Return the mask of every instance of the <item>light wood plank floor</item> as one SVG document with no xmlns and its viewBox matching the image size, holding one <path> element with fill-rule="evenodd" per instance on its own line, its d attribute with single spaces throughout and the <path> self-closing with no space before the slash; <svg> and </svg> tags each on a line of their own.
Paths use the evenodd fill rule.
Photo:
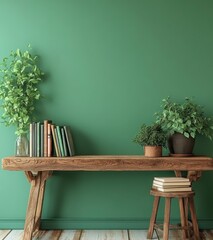
<svg viewBox="0 0 213 240">
<path fill-rule="evenodd" d="M 147 230 L 66 230 L 44 231 L 40 230 L 42 231 L 37 232 L 33 238 L 33 240 L 145 240 L 146 238 Z M 0 240 L 23 240 L 23 230 L 0 230 Z M 200 234 L 202 240 L 213 240 L 213 230 L 206 231 L 201 231 Z M 170 232 L 169 239 L 174 240 L 182 240 L 181 233 L 178 231 L 171 230 Z M 153 235 L 153 239 L 157 240 L 158 239 L 162 240 L 162 232 L 158 231 L 158 233 Z"/>
</svg>

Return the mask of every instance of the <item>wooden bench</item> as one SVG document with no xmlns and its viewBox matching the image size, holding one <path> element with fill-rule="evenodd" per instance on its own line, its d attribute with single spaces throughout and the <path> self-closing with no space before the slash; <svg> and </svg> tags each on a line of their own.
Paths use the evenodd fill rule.
<svg viewBox="0 0 213 240">
<path fill-rule="evenodd" d="M 181 171 L 189 171 L 188 177 L 192 180 L 197 180 L 201 175 L 201 171 L 213 170 L 213 160 L 211 157 L 201 156 L 186 158 L 188 157 L 168 157 L 148 158 L 143 156 L 131 155 L 90 155 L 88 156 L 60 157 L 7 157 L 2 160 L 2 168 L 5 170 L 20 171 L 24 171 L 28 180 L 31 184 L 28 206 L 26 216 L 23 240 L 31 240 L 32 238 L 33 232 L 39 229 L 42 211 L 43 200 L 45 191 L 45 183 L 54 170 L 61 171 L 175 171 L 177 177 L 181 175 Z"/>
</svg>

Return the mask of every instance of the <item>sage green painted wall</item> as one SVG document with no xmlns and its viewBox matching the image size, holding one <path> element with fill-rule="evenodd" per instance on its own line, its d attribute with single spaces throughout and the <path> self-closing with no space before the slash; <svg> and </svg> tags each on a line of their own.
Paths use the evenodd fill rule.
<svg viewBox="0 0 213 240">
<path fill-rule="evenodd" d="M 142 149 L 131 141 L 142 123 L 150 123 L 155 120 L 153 114 L 160 109 L 161 100 L 169 95 L 178 102 L 187 96 L 195 97 L 196 101 L 204 106 L 207 115 L 213 115 L 212 103 L 213 97 L 213 2 L 209 0 L 167 0 L 156 1 L 144 0 L 48 0 L 44 1 L 20 0 L 0 0 L 0 59 L 8 55 L 11 50 L 18 48 L 25 50 L 28 44 L 32 45 L 34 53 L 40 56 L 40 66 L 47 75 L 41 86 L 42 93 L 47 97 L 39 105 L 38 120 L 51 119 L 57 124 L 71 125 L 77 154 L 143 154 Z M 48 181 L 44 205 L 43 218 L 48 220 L 43 223 L 44 227 L 61 228 L 134 228 L 147 227 L 152 205 L 152 198 L 148 195 L 154 175 L 163 176 L 173 173 L 157 172 L 62 172 L 56 172 Z M 0 170 L 0 228 L 22 228 L 28 199 L 29 185 L 23 173 Z M 195 184 L 197 214 L 202 227 L 213 228 L 213 195 L 212 184 L 213 176 L 211 172 L 203 173 L 201 180 Z M 13 154 L 15 138 L 13 127 L 7 128 L 1 123 L 0 128 L 0 158 Z M 213 143 L 201 137 L 196 142 L 195 153 L 213 155 Z M 179 218 L 177 204 L 172 215 L 173 220 Z"/>
</svg>

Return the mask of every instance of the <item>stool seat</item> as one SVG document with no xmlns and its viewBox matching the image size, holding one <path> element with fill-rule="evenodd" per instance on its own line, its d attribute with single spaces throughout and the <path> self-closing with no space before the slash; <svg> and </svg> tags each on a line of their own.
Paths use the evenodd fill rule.
<svg viewBox="0 0 213 240">
<path fill-rule="evenodd" d="M 196 194 L 192 191 L 188 191 L 178 192 L 163 192 L 153 189 L 151 189 L 150 194 L 154 196 L 167 197 L 175 198 L 179 198 L 179 197 L 181 198 L 194 196 Z"/>
<path fill-rule="evenodd" d="M 163 192 L 153 189 L 151 189 L 150 194 L 154 196 L 153 211 L 150 219 L 150 223 L 147 235 L 147 239 L 151 239 L 153 234 L 154 229 L 157 227 L 156 220 L 159 203 L 161 198 L 165 198 L 164 222 L 163 225 L 163 240 L 168 240 L 169 234 L 169 225 L 170 215 L 171 199 L 174 198 L 178 198 L 179 202 L 180 213 L 181 221 L 181 225 L 180 229 L 182 230 L 182 239 L 187 239 L 189 235 L 189 230 L 193 228 L 194 238 L 192 239 L 198 240 L 200 239 L 199 235 L 199 231 L 195 209 L 194 202 L 194 197 L 195 193 L 193 191 L 177 192 Z M 189 207 L 191 215 L 192 225 L 191 227 L 188 223 L 188 207 Z"/>
</svg>

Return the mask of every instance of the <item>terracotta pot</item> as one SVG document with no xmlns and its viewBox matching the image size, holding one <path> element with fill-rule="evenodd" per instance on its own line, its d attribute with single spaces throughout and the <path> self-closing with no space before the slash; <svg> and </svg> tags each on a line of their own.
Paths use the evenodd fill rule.
<svg viewBox="0 0 213 240">
<path fill-rule="evenodd" d="M 144 146 L 144 156 L 149 157 L 161 157 L 162 155 L 162 146 Z"/>
<path fill-rule="evenodd" d="M 190 155 L 192 154 L 195 142 L 195 139 L 191 137 L 188 138 L 183 135 L 184 134 L 178 133 L 174 133 L 176 134 L 171 135 L 168 140 L 168 146 L 171 154 L 181 154 Z"/>
</svg>

